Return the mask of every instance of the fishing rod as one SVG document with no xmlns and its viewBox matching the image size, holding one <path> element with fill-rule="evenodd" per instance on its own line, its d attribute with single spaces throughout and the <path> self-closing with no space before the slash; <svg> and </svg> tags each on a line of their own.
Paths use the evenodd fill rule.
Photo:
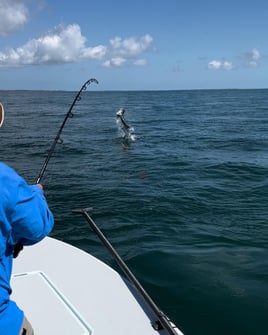
<svg viewBox="0 0 268 335">
<path fill-rule="evenodd" d="M 1 102 L 0 104 L 0 127 L 3 125 L 4 119 L 5 114 L 3 105 L 2 104 Z"/>
<path fill-rule="evenodd" d="M 112 255 L 117 263 L 121 269 L 125 274 L 129 280 L 134 286 L 147 304 L 155 314 L 158 319 L 151 323 L 153 328 L 158 331 L 165 329 L 170 335 L 177 335 L 182 334 L 178 329 L 169 319 L 157 306 L 142 286 L 134 275 L 130 270 L 111 244 L 99 228 L 95 223 L 88 213 L 93 208 L 86 208 L 82 209 L 78 209 L 71 212 L 78 214 L 81 214 L 88 222 L 92 229 L 97 235 L 103 244 Z"/>
<path fill-rule="evenodd" d="M 83 84 L 81 88 L 75 97 L 63 121 L 53 142 L 50 148 L 47 156 L 44 162 L 37 179 L 36 184 L 39 184 L 44 174 L 50 159 L 55 149 L 57 143 L 59 142 L 61 133 L 63 129 L 68 118 L 72 116 L 72 110 L 76 102 L 77 101 L 81 99 L 80 95 L 82 91 L 86 90 L 88 85 L 92 82 L 98 83 L 97 79 L 91 78 Z M 20 252 L 23 248 L 23 244 L 19 242 L 14 246 L 13 255 L 15 259 L 19 254 Z M 3 121 L 4 117 L 4 110 L 2 104 L 0 106 L 0 112 L 2 112 L 2 116 L 0 120 L 0 122 Z"/>
<path fill-rule="evenodd" d="M 80 96 L 81 92 L 86 90 L 88 85 L 92 82 L 98 84 L 97 80 L 93 78 L 91 78 L 83 84 L 81 88 L 75 97 L 63 121 L 53 142 L 50 148 L 47 156 L 44 162 L 37 179 L 36 184 L 39 184 L 44 174 L 50 159 L 55 149 L 56 145 L 60 140 L 60 136 L 63 129 L 68 118 L 73 116 L 72 111 L 72 110 L 74 106 L 77 101 L 81 100 Z"/>
</svg>

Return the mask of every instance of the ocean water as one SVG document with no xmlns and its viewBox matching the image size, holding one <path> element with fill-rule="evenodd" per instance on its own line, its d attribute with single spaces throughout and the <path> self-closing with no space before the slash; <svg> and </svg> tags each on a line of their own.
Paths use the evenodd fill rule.
<svg viewBox="0 0 268 335">
<path fill-rule="evenodd" d="M 115 262 L 101 244 L 82 217 L 72 214 L 72 209 L 92 207 L 92 217 L 155 302 L 179 327 L 187 335 L 225 335 L 268 334 L 268 110 L 268 90 L 223 90 L 111 92 L 96 91 L 93 83 L 73 108 L 73 117 L 68 120 L 61 135 L 62 143 L 58 143 L 41 182 L 44 184 L 46 197 L 55 217 L 55 226 L 52 236 L 73 244 L 89 252 L 116 268 Z M 47 91 L 0 91 L 0 100 L 4 104 L 6 113 L 5 123 L 1 131 L 1 160 L 13 167 L 30 183 L 35 183 L 47 153 L 77 92 Z M 116 113 L 121 107 L 125 108 L 125 119 L 135 130 L 132 139 L 123 139 L 116 122 Z"/>
</svg>

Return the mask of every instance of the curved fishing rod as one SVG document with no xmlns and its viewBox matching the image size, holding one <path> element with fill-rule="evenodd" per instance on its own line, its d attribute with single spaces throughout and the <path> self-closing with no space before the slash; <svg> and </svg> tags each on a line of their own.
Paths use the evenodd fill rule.
<svg viewBox="0 0 268 335">
<path fill-rule="evenodd" d="M 40 171 L 39 175 L 37 179 L 36 184 L 39 184 L 44 174 L 47 167 L 49 161 L 53 153 L 57 143 L 59 142 L 61 133 L 63 129 L 68 118 L 72 116 L 72 110 L 76 102 L 77 101 L 81 99 L 80 95 L 82 91 L 84 91 L 86 90 L 88 85 L 92 82 L 95 82 L 97 85 L 98 83 L 97 79 L 91 78 L 83 84 L 83 85 L 77 94 L 70 107 L 66 115 L 52 144 L 50 148 L 47 156 Z"/>
<path fill-rule="evenodd" d="M 66 115 L 52 144 L 50 148 L 47 156 L 40 171 L 39 175 L 37 179 L 36 184 L 39 184 L 44 174 L 47 167 L 49 161 L 59 140 L 60 140 L 60 136 L 63 129 L 68 118 L 72 116 L 72 110 L 76 102 L 77 101 L 81 99 L 80 95 L 82 91 L 86 90 L 88 85 L 92 82 L 95 82 L 97 85 L 98 83 L 97 79 L 91 78 L 83 84 L 81 88 L 75 97 Z M 14 246 L 13 257 L 16 258 L 19 254 L 20 252 L 23 248 L 23 244 L 19 242 Z M 0 113 L 2 110 L 2 121 L 4 117 L 4 110 L 2 104 L 0 104 Z M 0 121 L 1 123 L 1 119 L 0 117 Z"/>
</svg>

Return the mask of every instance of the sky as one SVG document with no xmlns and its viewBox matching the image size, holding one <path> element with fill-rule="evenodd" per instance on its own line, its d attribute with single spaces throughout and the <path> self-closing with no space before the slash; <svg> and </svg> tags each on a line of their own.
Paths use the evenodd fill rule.
<svg viewBox="0 0 268 335">
<path fill-rule="evenodd" d="M 79 90 L 82 84 L 91 78 L 96 78 L 99 84 L 96 90 L 162 90 L 250 88 L 268 88 L 268 0 L 262 0 L 194 0 L 63 0 L 0 0 L 0 90 L 22 89 L 59 90 Z"/>
</svg>

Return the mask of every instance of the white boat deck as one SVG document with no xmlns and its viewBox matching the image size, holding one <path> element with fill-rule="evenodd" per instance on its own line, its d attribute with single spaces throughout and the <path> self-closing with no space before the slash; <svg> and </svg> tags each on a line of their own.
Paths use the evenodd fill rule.
<svg viewBox="0 0 268 335">
<path fill-rule="evenodd" d="M 30 247 L 26 247 L 14 261 L 13 275 L 11 283 L 13 291 L 12 298 L 25 312 L 34 329 L 36 335 L 88 335 L 92 334 L 111 335 L 147 335 L 168 334 L 166 330 L 156 331 L 150 323 L 157 319 L 140 298 L 135 298 L 135 289 L 115 271 L 105 264 L 87 253 L 70 245 L 51 238 L 45 238 L 42 242 Z M 177 333 L 183 335 L 180 331 L 176 329 Z"/>
</svg>

